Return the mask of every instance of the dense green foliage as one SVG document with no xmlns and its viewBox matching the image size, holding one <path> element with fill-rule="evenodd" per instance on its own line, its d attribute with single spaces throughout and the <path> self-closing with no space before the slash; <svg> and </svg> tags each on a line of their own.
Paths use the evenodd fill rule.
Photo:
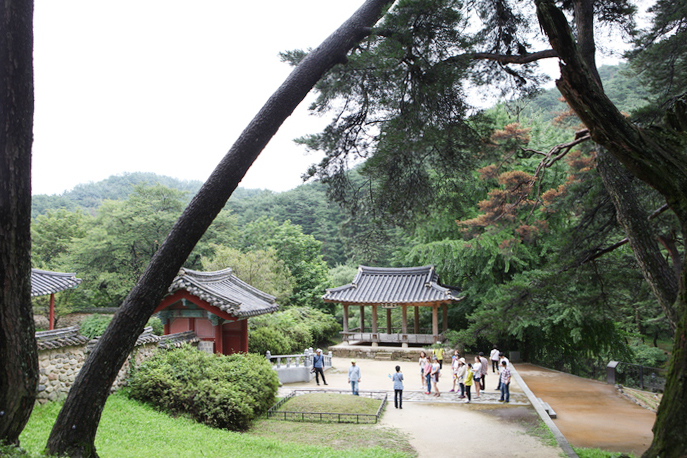
<svg viewBox="0 0 687 458">
<path fill-rule="evenodd" d="M 257 317 L 250 319 L 249 347 L 251 352 L 263 355 L 269 350 L 273 355 L 278 355 L 302 353 L 304 349 L 326 344 L 339 334 L 341 327 L 332 316 L 316 309 L 305 307 L 293 307 L 281 312 Z"/>
<path fill-rule="evenodd" d="M 254 419 L 266 412 L 274 402 L 278 384 L 278 377 L 267 360 L 259 355 L 237 354 L 226 356 L 205 353 L 188 346 L 178 349 L 159 353 L 144 363 L 134 373 L 129 382 L 129 393 L 132 398 L 152 405 L 163 411 L 177 415 L 186 415 L 198 421 L 213 427 L 241 431 L 246 430 Z"/>
<path fill-rule="evenodd" d="M 609 358 L 660 363 L 658 352 L 653 359 L 641 345 L 632 353 L 635 343 L 669 337 L 670 330 L 626 245 L 602 256 L 598 254 L 625 238 L 607 194 L 594 167 L 594 149 L 583 145 L 539 172 L 537 187 L 528 184 L 551 146 L 569 141 L 578 125 L 554 88 L 498 105 L 463 124 L 446 119 L 445 129 L 432 128 L 423 141 L 409 149 L 395 127 L 386 134 L 390 143 L 384 153 L 349 172 L 341 183 L 335 175 L 324 177 L 328 185 L 342 185 L 344 192 L 315 181 L 284 193 L 238 189 L 217 224 L 186 264 L 189 268 L 213 270 L 231 267 L 240 278 L 278 298 L 278 304 L 324 308 L 341 320 L 341 311 L 319 300 L 325 288 L 351 282 L 358 264 L 399 266 L 435 264 L 443 283 L 461 288 L 468 298 L 449 309 L 449 324 L 456 342 L 480 350 L 497 343 L 504 349 L 519 349 L 526 358 L 561 369 L 591 374 Z M 61 196 L 70 205 L 35 208 L 33 258 L 35 267 L 74 272 L 85 281 L 77 289 L 57 297 L 58 315 L 77 308 L 117 305 L 189 198 L 193 188 L 164 177 L 134 174 L 78 187 L 78 201 L 69 192 Z M 309 332 L 278 325 L 266 318 L 251 319 L 250 350 L 285 355 L 319 343 Z M 599 68 L 606 89 L 621 110 L 631 112 L 647 101 L 647 92 L 626 64 Z M 675 220 L 666 213 L 654 222 L 660 234 L 675 232 Z M 647 188 L 642 188 L 642 203 L 651 210 L 661 206 L 659 197 Z M 302 140 L 315 148 L 325 137 L 310 137 Z M 420 163 L 416 150 L 426 147 L 429 160 Z M 422 311 L 421 328 L 431 324 L 431 314 Z M 425 128 L 421 118 L 404 127 Z M 336 96 L 336 92 L 323 92 L 324 101 Z M 471 133 L 460 141 L 456 139 L 465 128 Z M 37 298 L 36 304 L 46 310 L 46 299 Z M 101 202 L 100 206 L 86 206 L 82 202 Z M 530 194 L 515 192 L 526 185 Z M 374 62 L 365 56 L 359 66 Z M 374 77 L 389 77 L 387 70 Z M 473 134 L 477 144 L 467 144 Z"/>
</svg>

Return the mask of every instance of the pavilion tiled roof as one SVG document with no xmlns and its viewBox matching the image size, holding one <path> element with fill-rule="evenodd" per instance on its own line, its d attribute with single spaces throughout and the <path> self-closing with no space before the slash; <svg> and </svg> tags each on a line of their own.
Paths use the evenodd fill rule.
<svg viewBox="0 0 687 458">
<path fill-rule="evenodd" d="M 182 269 L 169 288 L 169 295 L 183 289 L 225 312 L 238 318 L 250 317 L 277 311 L 279 306 L 275 302 L 276 298 L 253 287 L 235 276 L 230 268 L 214 272 L 202 272 L 186 269 Z"/>
<path fill-rule="evenodd" d="M 75 277 L 76 273 L 64 273 L 41 270 L 32 268 L 31 273 L 31 296 L 33 297 L 52 294 L 65 290 L 75 288 L 80 284 L 82 280 Z"/>
<path fill-rule="evenodd" d="M 438 276 L 433 265 L 419 267 L 397 268 L 383 268 L 359 266 L 357 275 L 351 284 L 329 289 L 323 297 L 324 302 L 337 302 L 351 304 L 420 304 L 449 303 L 463 299 L 457 290 L 440 285 Z"/>
</svg>

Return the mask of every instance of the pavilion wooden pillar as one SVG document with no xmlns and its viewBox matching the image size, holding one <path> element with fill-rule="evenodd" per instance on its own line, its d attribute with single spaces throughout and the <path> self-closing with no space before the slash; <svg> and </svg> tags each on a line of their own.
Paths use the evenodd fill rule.
<svg viewBox="0 0 687 458">
<path fill-rule="evenodd" d="M 364 333 L 364 321 L 365 323 L 364 314 L 364 306 L 361 305 L 360 308 L 360 332 L 361 334 Z"/>
<path fill-rule="evenodd" d="M 414 331 L 415 335 L 420 333 L 419 324 L 419 306 L 414 306 Z"/>
<path fill-rule="evenodd" d="M 391 334 L 392 332 L 391 321 L 391 317 L 392 309 L 388 308 L 387 310 L 386 308 L 386 326 L 387 334 Z"/>
<path fill-rule="evenodd" d="M 433 307 L 432 305 L 432 330 L 434 343 L 436 343 L 437 337 L 439 333 L 438 328 L 438 305 L 434 305 Z"/>
<path fill-rule="evenodd" d="M 447 305 L 446 303 L 442 304 L 442 332 L 446 332 L 448 328 Z"/>
<path fill-rule="evenodd" d="M 343 340 L 344 342 L 348 342 L 349 318 L 349 309 L 347 304 L 343 304 Z"/>
<path fill-rule="evenodd" d="M 54 293 L 50 293 L 50 303 L 49 318 L 50 322 L 49 325 L 49 330 L 53 330 L 54 329 L 55 317 L 55 297 Z"/>
<path fill-rule="evenodd" d="M 378 331 L 378 314 L 377 305 L 373 303 L 372 308 L 372 327 L 373 339 L 372 346 L 374 347 L 378 347 L 378 342 L 374 340 L 377 340 L 378 340 L 378 336 L 376 336 L 377 338 L 375 339 L 375 335 L 377 335 Z"/>
<path fill-rule="evenodd" d="M 407 337 L 407 305 L 402 305 L 402 336 L 403 342 L 402 340 L 402 345 L 403 349 L 408 347 L 408 343 L 403 337 Z"/>
</svg>

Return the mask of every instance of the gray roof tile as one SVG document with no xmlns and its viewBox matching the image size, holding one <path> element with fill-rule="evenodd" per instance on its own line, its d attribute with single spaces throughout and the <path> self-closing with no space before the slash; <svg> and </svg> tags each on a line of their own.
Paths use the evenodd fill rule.
<svg viewBox="0 0 687 458">
<path fill-rule="evenodd" d="M 182 269 L 168 290 L 170 295 L 179 290 L 183 289 L 225 312 L 240 318 L 254 316 L 277 311 L 279 306 L 275 302 L 276 298 L 253 287 L 241 280 L 233 274 L 231 269 L 226 269 L 214 272 L 202 272 L 186 269 Z"/>
<path fill-rule="evenodd" d="M 328 289 L 322 300 L 328 302 L 337 302 L 353 304 L 379 304 L 383 303 L 404 304 L 427 304 L 441 302 L 446 303 L 462 300 L 457 290 L 439 285 L 439 277 L 434 270 L 434 266 L 429 266 L 402 268 L 382 268 L 359 266 L 357 274 L 352 283 L 340 287 Z"/>
<path fill-rule="evenodd" d="M 75 273 L 64 273 L 40 270 L 31 268 L 31 296 L 33 297 L 52 294 L 68 289 L 76 288 L 80 284 L 82 280 L 75 277 Z"/>
</svg>

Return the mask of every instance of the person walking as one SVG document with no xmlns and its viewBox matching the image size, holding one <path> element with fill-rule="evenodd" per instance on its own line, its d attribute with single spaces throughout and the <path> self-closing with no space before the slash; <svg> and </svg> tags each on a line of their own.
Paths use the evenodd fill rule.
<svg viewBox="0 0 687 458">
<path fill-rule="evenodd" d="M 479 396 L 481 385 L 480 381 L 481 375 L 481 364 L 479 356 L 475 356 L 474 360 L 474 364 L 472 365 L 473 379 L 474 384 L 473 385 L 475 389 L 475 398 L 479 398 Z"/>
<path fill-rule="evenodd" d="M 443 367 L 443 357 L 444 351 L 443 347 L 440 347 L 435 349 L 434 348 L 433 353 L 434 355 L 438 361 L 441 370 Z"/>
<path fill-rule="evenodd" d="M 431 378 L 435 391 L 434 396 L 439 398 L 440 394 L 438 387 L 438 383 L 440 374 L 441 366 L 436 356 L 433 359 L 431 374 Z"/>
<path fill-rule="evenodd" d="M 424 369 L 424 373 L 427 390 L 424 394 L 431 394 L 431 381 L 432 363 L 428 357 L 425 363 Z"/>
<path fill-rule="evenodd" d="M 318 348 L 316 354 L 313 358 L 313 366 L 315 374 L 316 380 L 318 386 L 320 385 L 319 376 L 321 376 L 324 385 L 328 385 L 325 379 L 324 373 L 323 368 L 324 370 L 324 357 L 322 354 L 322 350 Z"/>
<path fill-rule="evenodd" d="M 481 366 L 481 372 L 480 376 L 481 390 L 484 391 L 486 390 L 486 377 L 488 373 L 488 361 L 485 356 L 483 352 L 480 352 L 479 354 Z"/>
<path fill-rule="evenodd" d="M 356 365 L 356 361 L 357 360 L 353 359 L 349 368 L 348 373 L 348 381 L 351 385 L 352 393 L 357 396 L 359 395 L 359 384 L 361 380 L 361 373 L 360 368 Z"/>
<path fill-rule="evenodd" d="M 508 366 L 509 368 L 509 361 L 507 357 L 501 352 L 499 354 L 499 372 L 500 372 L 503 366 L 504 361 L 507 368 Z M 501 378 L 499 373 L 498 384 L 497 389 L 495 390 L 500 391 L 501 387 Z"/>
<path fill-rule="evenodd" d="M 472 366 L 469 362 L 467 365 L 465 381 L 464 383 L 467 397 L 466 403 L 471 403 L 471 388 L 474 382 L 474 374 Z"/>
<path fill-rule="evenodd" d="M 456 384 L 458 383 L 458 373 L 460 366 L 460 360 L 454 355 L 452 359 L 451 370 L 452 368 L 452 380 L 453 382 L 451 390 L 448 391 L 450 392 L 455 392 L 456 388 Z"/>
<path fill-rule="evenodd" d="M 508 366 L 506 361 L 503 360 L 500 375 L 500 385 L 501 397 L 499 401 L 502 402 L 509 403 L 509 387 L 511 376 L 511 372 Z"/>
<path fill-rule="evenodd" d="M 461 391 L 459 398 L 464 399 L 465 397 L 465 381 L 467 373 L 467 367 L 466 362 L 464 358 L 458 358 L 459 365 L 457 375 L 457 381 L 460 387 Z"/>
<path fill-rule="evenodd" d="M 389 375 L 393 382 L 394 392 L 394 402 L 395 408 L 402 409 L 402 404 L 403 382 L 404 378 L 399 365 L 395 367 L 396 372 L 392 375 L 394 376 Z"/>
<path fill-rule="evenodd" d="M 425 351 L 421 351 L 420 354 L 419 361 L 419 365 L 423 391 L 427 391 L 429 390 L 425 389 L 426 383 L 425 370 L 425 366 L 427 363 L 427 355 Z"/>
<path fill-rule="evenodd" d="M 494 345 L 493 348 L 490 353 L 490 358 L 492 365 L 492 372 L 495 373 L 499 371 L 499 351 L 496 345 Z"/>
</svg>

